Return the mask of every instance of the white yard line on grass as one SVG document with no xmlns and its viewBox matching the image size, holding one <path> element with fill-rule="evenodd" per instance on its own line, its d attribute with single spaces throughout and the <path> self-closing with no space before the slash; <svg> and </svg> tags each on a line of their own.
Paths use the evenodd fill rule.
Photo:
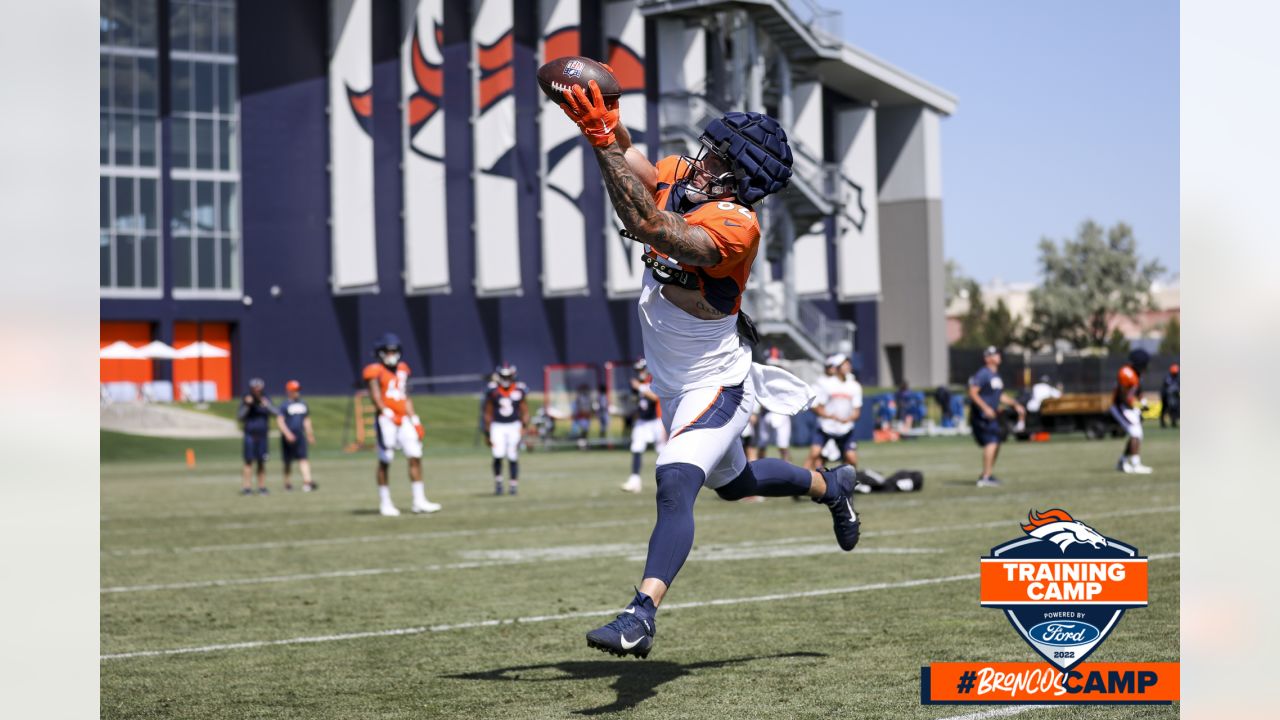
<svg viewBox="0 0 1280 720">
<path fill-rule="evenodd" d="M 495 626 L 538 623 L 558 620 L 605 616 L 619 612 L 614 608 L 503 619 L 482 620 L 414 627 L 273 640 L 243 642 L 167 649 L 135 651 L 100 655 L 100 661 L 199 653 L 289 645 L 431 633 Z M 959 575 L 795 592 L 664 604 L 663 611 L 766 602 L 884 590 L 910 588 L 978 579 L 977 573 Z M 1178 557 L 1180 553 L 1163 553 L 1150 559 L 1159 559 Z"/>
<path fill-rule="evenodd" d="M 107 587 L 100 590 L 101 595 L 153 591 L 180 590 L 293 582 L 314 580 L 470 569 L 498 566 L 617 557 L 633 561 L 643 561 L 646 544 L 608 544 L 493 550 L 464 551 L 458 554 L 465 560 L 460 562 L 401 567 L 352 569 L 313 573 L 242 578 L 234 578 Z M 777 538 L 768 542 L 758 541 L 730 544 L 715 544 L 699 547 L 690 555 L 693 560 L 739 560 L 799 557 L 821 554 L 840 554 L 839 548 L 828 540 L 819 544 L 801 544 L 820 538 L 810 537 Z M 882 547 L 861 549 L 858 554 L 933 554 L 943 552 L 939 549 Z"/>
<path fill-rule="evenodd" d="M 442 538 L 523 533 L 549 530 L 603 528 L 653 524 L 653 517 L 647 516 L 637 518 L 577 523 L 436 531 L 310 539 L 163 548 L 159 547 L 126 548 L 102 551 L 103 555 L 120 556 L 160 555 L 273 549 Z M 865 532 L 863 537 L 879 537 L 896 535 L 927 534 L 935 532 L 995 528 L 1016 524 L 1009 519 L 990 522 Z M 1178 511 L 1178 505 L 1090 514 L 1089 519 L 1130 516 Z M 701 521 L 716 521 L 726 519 L 742 520 L 744 516 L 739 512 L 729 513 L 710 513 L 697 518 Z M 790 507 L 777 513 L 791 512 Z"/>
<path fill-rule="evenodd" d="M 522 617 L 518 618 L 475 621 L 415 627 L 263 641 L 253 641 L 167 649 L 105 654 L 100 656 L 101 661 L 146 657 L 213 652 L 217 651 L 312 643 L 441 632 L 494 626 L 537 623 L 560 620 L 613 615 L 618 612 L 618 607 L 604 609 Z M 976 579 L 977 573 L 961 575 L 886 583 L 878 583 L 846 587 L 734 598 L 664 604 L 663 611 L 716 606 L 732 605 L 834 595 L 868 591 L 907 588 Z"/>
</svg>

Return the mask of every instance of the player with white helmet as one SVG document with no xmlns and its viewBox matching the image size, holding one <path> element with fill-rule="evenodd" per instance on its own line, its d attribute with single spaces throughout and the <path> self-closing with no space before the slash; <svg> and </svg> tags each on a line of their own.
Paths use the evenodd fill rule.
<svg viewBox="0 0 1280 720">
<path fill-rule="evenodd" d="M 796 413 L 813 398 L 807 385 L 779 368 L 753 364 L 750 354 L 755 330 L 739 307 L 761 239 L 754 205 L 787 185 L 792 158 L 784 130 L 764 114 L 732 112 L 707 124 L 698 156 L 670 156 L 653 165 L 631 143 L 615 103 L 607 104 L 593 79 L 589 96 L 579 85 L 564 93 L 564 109 L 591 143 L 612 203 L 628 238 L 645 244 L 644 262 L 650 267 L 638 304 L 645 355 L 669 438 L 657 461 L 657 521 L 650 539 L 643 578 L 632 601 L 615 620 L 586 634 L 589 646 L 616 654 L 646 656 L 653 645 L 657 610 L 692 547 L 694 525 L 693 502 L 703 485 L 729 501 L 751 496 L 808 496 L 829 507 L 839 547 L 850 551 L 858 541 L 860 523 L 852 503 L 855 472 L 851 466 L 813 472 L 773 458 L 747 463 L 740 438 L 757 398 L 782 412 Z"/>
<path fill-rule="evenodd" d="M 483 423 L 483 435 L 492 452 L 492 468 L 494 479 L 494 495 L 503 495 L 502 470 L 502 460 L 507 459 L 509 472 L 508 493 L 513 496 L 518 492 L 519 464 L 519 451 L 524 429 L 530 422 L 529 410 L 527 400 L 528 390 L 525 384 L 517 381 L 517 371 L 515 365 L 504 363 L 495 369 L 495 381 L 490 385 L 485 397 Z"/>
</svg>

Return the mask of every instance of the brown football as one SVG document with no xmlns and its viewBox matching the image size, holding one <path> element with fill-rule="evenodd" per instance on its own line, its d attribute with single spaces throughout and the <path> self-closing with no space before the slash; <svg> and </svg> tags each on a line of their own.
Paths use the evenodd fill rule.
<svg viewBox="0 0 1280 720">
<path fill-rule="evenodd" d="M 541 66 L 537 73 L 539 87 L 547 97 L 558 103 L 564 103 L 562 92 L 576 85 L 589 93 L 589 81 L 594 79 L 599 87 L 606 103 L 613 104 L 621 93 L 620 86 L 613 74 L 599 62 L 583 56 L 569 56 L 552 60 Z"/>
</svg>

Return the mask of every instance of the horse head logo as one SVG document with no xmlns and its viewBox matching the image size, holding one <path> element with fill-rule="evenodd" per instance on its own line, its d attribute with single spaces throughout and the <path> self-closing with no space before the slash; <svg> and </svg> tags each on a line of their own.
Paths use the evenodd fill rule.
<svg viewBox="0 0 1280 720">
<path fill-rule="evenodd" d="M 1067 546 L 1076 543 L 1086 543 L 1095 548 L 1108 546 L 1106 538 L 1092 528 L 1072 518 L 1066 511 L 1059 509 L 1052 509 L 1043 513 L 1032 510 L 1028 517 L 1028 523 L 1021 526 L 1026 533 L 1034 538 L 1046 540 L 1055 544 L 1065 553 Z"/>
</svg>

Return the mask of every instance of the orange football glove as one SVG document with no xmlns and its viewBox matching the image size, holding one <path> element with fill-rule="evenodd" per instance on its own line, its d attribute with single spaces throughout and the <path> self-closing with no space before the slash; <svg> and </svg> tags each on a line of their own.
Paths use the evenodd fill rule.
<svg viewBox="0 0 1280 720">
<path fill-rule="evenodd" d="M 410 419 L 416 433 L 420 441 L 425 438 L 425 429 L 417 415 L 413 415 Z"/>
<path fill-rule="evenodd" d="M 607 106 L 596 82 L 592 80 L 588 82 L 591 90 L 590 96 L 579 86 L 575 86 L 570 90 L 562 91 L 566 102 L 560 106 L 564 111 L 580 128 L 584 135 L 593 146 L 605 147 L 615 142 L 614 130 L 619 123 L 619 111 L 616 106 L 612 109 Z"/>
</svg>

